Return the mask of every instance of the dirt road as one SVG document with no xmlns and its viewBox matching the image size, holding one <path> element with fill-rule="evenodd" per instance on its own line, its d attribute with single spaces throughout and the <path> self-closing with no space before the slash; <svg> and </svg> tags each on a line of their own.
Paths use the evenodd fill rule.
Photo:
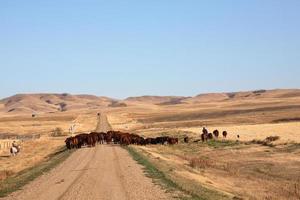
<svg viewBox="0 0 300 200">
<path fill-rule="evenodd" d="M 83 148 L 78 150 L 74 153 L 64 162 L 50 172 L 40 177 L 27 185 L 22 190 L 12 194 L 4 199 L 33 200 L 68 200 L 66 199 L 79 200 L 87 199 L 94 200 L 149 200 L 170 199 L 170 196 L 163 191 L 159 186 L 153 184 L 151 179 L 146 177 L 143 172 L 142 167 L 135 162 L 130 156 L 127 151 L 116 145 L 99 145 L 94 148 Z M 99 119 L 99 125 L 96 130 L 107 131 L 110 127 L 104 114 Z"/>
<path fill-rule="evenodd" d="M 98 121 L 97 126 L 95 131 L 98 132 L 106 132 L 112 130 L 112 128 L 111 126 L 108 122 L 107 117 L 104 113 L 100 113 L 102 114 L 98 115 Z"/>
</svg>

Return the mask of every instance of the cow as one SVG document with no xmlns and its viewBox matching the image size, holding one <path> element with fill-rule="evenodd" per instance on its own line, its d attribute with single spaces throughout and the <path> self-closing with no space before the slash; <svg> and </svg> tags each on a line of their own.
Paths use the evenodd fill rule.
<svg viewBox="0 0 300 200">
<path fill-rule="evenodd" d="M 108 132 L 106 135 L 106 138 L 105 139 L 107 144 L 110 144 L 112 141 L 112 134 Z"/>
<path fill-rule="evenodd" d="M 92 146 L 95 146 L 96 143 L 99 143 L 100 139 L 99 141 L 99 136 L 97 132 L 91 132 L 89 135 L 90 138 L 91 136 L 92 140 Z"/>
<path fill-rule="evenodd" d="M 68 137 L 70 138 L 66 138 L 65 142 L 67 149 L 72 149 L 72 137 Z"/>
<path fill-rule="evenodd" d="M 156 140 L 157 144 L 159 144 L 163 145 L 167 142 L 168 142 L 169 137 L 165 136 L 163 137 L 157 137 Z"/>
<path fill-rule="evenodd" d="M 118 131 L 108 131 L 107 134 L 110 138 L 111 136 L 111 143 L 113 140 L 114 144 L 119 144 L 120 142 L 122 133 Z"/>
<path fill-rule="evenodd" d="M 211 140 L 213 139 L 213 134 L 211 133 L 210 132 L 207 136 L 208 139 Z"/>
<path fill-rule="evenodd" d="M 137 144 L 140 145 L 146 145 L 146 142 L 144 138 L 143 137 L 139 137 L 138 142 Z"/>
<path fill-rule="evenodd" d="M 98 139 L 100 144 L 104 144 L 106 136 L 106 133 L 102 132 L 98 133 Z"/>
<path fill-rule="evenodd" d="M 204 142 L 208 140 L 208 133 L 203 133 L 202 132 L 201 137 L 202 142 Z"/>
<path fill-rule="evenodd" d="M 226 138 L 228 134 L 227 131 L 223 131 L 222 136 L 223 134 L 223 138 Z"/>
<path fill-rule="evenodd" d="M 79 144 L 78 139 L 79 138 L 74 137 L 71 138 L 72 148 L 78 148 L 78 142 Z"/>
<path fill-rule="evenodd" d="M 121 135 L 120 143 L 121 145 L 125 145 L 126 146 L 131 144 L 131 140 L 130 135 L 126 134 L 122 134 L 124 135 Z"/>
<path fill-rule="evenodd" d="M 148 144 L 157 144 L 156 139 L 154 138 L 146 138 L 145 143 Z"/>
<path fill-rule="evenodd" d="M 70 137 L 65 140 L 66 146 L 69 149 L 77 148 L 81 148 L 83 146 L 94 147 L 97 143 L 102 144 L 106 141 L 107 145 L 114 141 L 115 144 L 128 145 L 134 144 L 135 145 L 159 144 L 163 145 L 168 144 L 172 145 L 174 144 L 178 144 L 178 138 L 174 138 L 166 136 L 159 137 L 153 138 L 146 138 L 146 139 L 136 134 L 126 133 L 118 131 L 108 131 L 107 133 L 101 132 L 92 132 L 88 134 L 85 133 L 79 134 L 74 137 Z M 189 138 L 187 137 L 184 139 L 188 142 Z"/>
<path fill-rule="evenodd" d="M 178 144 L 178 138 L 173 138 L 169 137 L 168 140 L 168 144 L 171 145 Z"/>
<path fill-rule="evenodd" d="M 85 145 L 88 145 L 89 144 L 88 137 L 89 139 L 89 134 L 87 134 L 83 133 L 83 134 L 76 135 L 75 138 L 77 138 L 78 142 L 78 148 L 80 148 Z"/>
<path fill-rule="evenodd" d="M 184 137 L 184 143 L 189 143 L 189 137 Z"/>
<path fill-rule="evenodd" d="M 217 138 L 219 137 L 219 131 L 218 130 L 214 130 L 213 133 L 214 137 Z"/>
</svg>

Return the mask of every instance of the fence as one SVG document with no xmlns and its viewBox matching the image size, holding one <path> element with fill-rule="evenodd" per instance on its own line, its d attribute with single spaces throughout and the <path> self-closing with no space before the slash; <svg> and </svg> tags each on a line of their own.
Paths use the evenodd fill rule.
<svg viewBox="0 0 300 200">
<path fill-rule="evenodd" d="M 7 149 L 10 149 L 14 140 L 0 140 L 0 151 L 3 151 Z"/>
<path fill-rule="evenodd" d="M 40 134 L 24 135 L 7 134 L 6 134 L 0 134 L 0 140 L 23 140 L 21 141 L 27 140 L 31 140 L 38 139 L 42 136 Z"/>
<path fill-rule="evenodd" d="M 13 141 L 16 141 L 18 145 L 24 141 L 39 139 L 41 136 L 40 134 L 26 135 L 22 135 L 4 134 L 0 134 L 0 152 L 11 148 L 12 146 Z"/>
</svg>

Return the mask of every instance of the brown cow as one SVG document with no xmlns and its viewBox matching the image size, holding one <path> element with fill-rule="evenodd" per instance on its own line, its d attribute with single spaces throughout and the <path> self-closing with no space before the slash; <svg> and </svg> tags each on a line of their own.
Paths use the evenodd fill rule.
<svg viewBox="0 0 300 200">
<path fill-rule="evenodd" d="M 168 140 L 168 144 L 171 145 L 178 144 L 178 138 L 173 138 L 169 137 Z"/>
<path fill-rule="evenodd" d="M 112 141 L 112 134 L 108 132 L 106 135 L 106 138 L 105 139 L 107 144 L 110 144 Z"/>
<path fill-rule="evenodd" d="M 223 138 L 226 138 L 228 134 L 227 131 L 223 131 L 222 136 L 223 134 Z"/>
<path fill-rule="evenodd" d="M 70 138 L 66 138 L 65 142 L 67 149 L 72 149 L 73 148 L 72 141 L 72 137 L 68 137 Z"/>
<path fill-rule="evenodd" d="M 120 142 L 121 145 L 126 145 L 126 146 L 131 144 L 131 142 L 130 135 L 126 134 L 122 134 Z"/>
<path fill-rule="evenodd" d="M 208 134 L 204 133 L 202 135 L 201 133 L 201 138 L 202 142 L 204 142 L 208 140 Z"/>
<path fill-rule="evenodd" d="M 211 140 L 213 139 L 213 134 L 211 133 L 210 132 L 207 136 L 208 139 Z"/>
<path fill-rule="evenodd" d="M 75 138 L 77 138 L 78 142 L 78 148 L 82 148 L 81 147 L 88 144 L 88 140 L 89 134 L 78 134 L 80 135 L 76 135 Z"/>
<path fill-rule="evenodd" d="M 189 143 L 189 137 L 184 137 L 184 141 L 185 143 Z"/>
<path fill-rule="evenodd" d="M 213 133 L 214 137 L 217 138 L 219 137 L 219 131 L 218 130 L 214 130 Z"/>
<path fill-rule="evenodd" d="M 98 139 L 100 144 L 104 144 L 106 136 L 106 133 L 101 132 L 99 133 L 98 134 Z"/>
<path fill-rule="evenodd" d="M 72 144 L 72 148 L 78 148 L 78 138 L 74 137 L 71 137 Z"/>
<path fill-rule="evenodd" d="M 97 132 L 91 132 L 90 134 L 90 138 L 91 136 L 93 140 L 93 144 L 95 147 L 95 144 L 99 142 L 99 140 L 100 142 L 99 137 Z"/>
<path fill-rule="evenodd" d="M 95 139 L 94 135 L 88 135 L 87 140 L 87 146 L 92 147 L 94 147 L 97 141 Z"/>
<path fill-rule="evenodd" d="M 146 138 L 145 143 L 148 144 L 157 144 L 155 138 Z"/>
<path fill-rule="evenodd" d="M 159 137 L 155 138 L 157 144 L 161 144 L 164 145 L 167 141 L 168 143 L 169 137 L 167 136 L 162 136 L 164 137 Z"/>
</svg>

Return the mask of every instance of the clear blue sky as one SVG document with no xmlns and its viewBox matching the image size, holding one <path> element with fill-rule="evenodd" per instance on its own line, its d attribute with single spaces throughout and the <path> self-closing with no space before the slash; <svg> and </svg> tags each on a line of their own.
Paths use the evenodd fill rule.
<svg viewBox="0 0 300 200">
<path fill-rule="evenodd" d="M 235 91 L 257 89 L 284 88 L 300 88 L 300 0 L 294 0 L 202 0 L 151 0 L 147 1 L 135 0 L 104 1 L 98 0 L 8 0 L 0 2 L 0 98 L 19 93 L 52 92 L 85 93 L 120 98 L 139 95 L 184 95 L 189 96 L 204 92 Z"/>
</svg>

